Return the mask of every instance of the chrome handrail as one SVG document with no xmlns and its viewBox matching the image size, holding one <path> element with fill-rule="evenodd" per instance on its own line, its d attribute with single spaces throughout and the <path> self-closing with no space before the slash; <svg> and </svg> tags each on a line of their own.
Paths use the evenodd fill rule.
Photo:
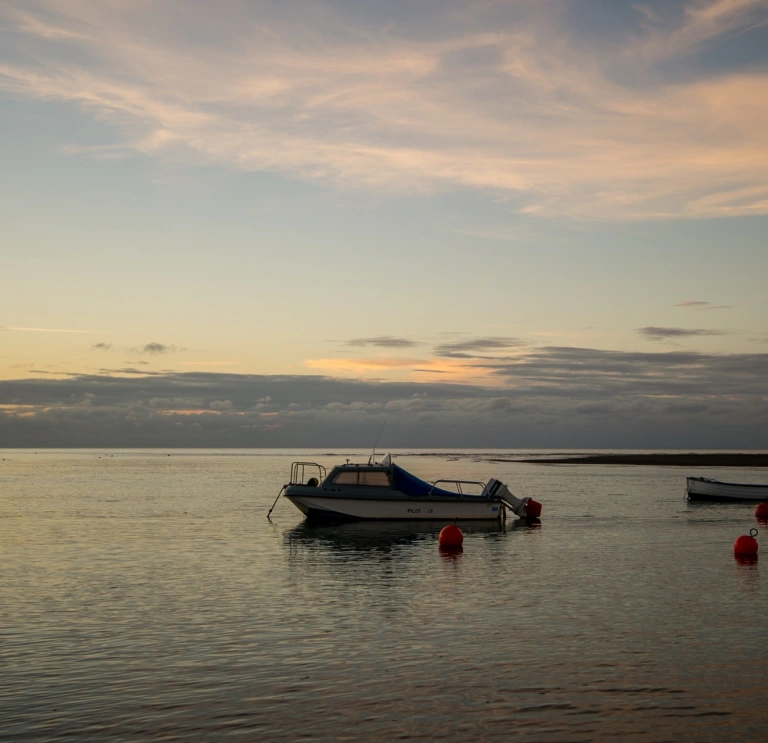
<svg viewBox="0 0 768 743">
<path fill-rule="evenodd" d="M 446 483 L 455 485 L 457 488 L 457 494 L 462 495 L 474 495 L 470 493 L 465 494 L 462 490 L 461 485 L 479 485 L 481 489 L 485 489 L 486 483 L 479 481 L 458 480 L 444 479 L 439 479 L 431 483 L 432 487 L 430 490 L 429 495 L 431 495 L 435 487 L 440 483 Z M 477 495 L 483 494 L 481 493 Z"/>
<path fill-rule="evenodd" d="M 306 469 L 311 467 L 317 469 L 318 484 L 322 483 L 326 476 L 326 468 L 318 463 L 312 462 L 297 461 L 292 463 L 291 468 L 290 485 L 304 485 L 307 479 L 306 474 Z"/>
</svg>

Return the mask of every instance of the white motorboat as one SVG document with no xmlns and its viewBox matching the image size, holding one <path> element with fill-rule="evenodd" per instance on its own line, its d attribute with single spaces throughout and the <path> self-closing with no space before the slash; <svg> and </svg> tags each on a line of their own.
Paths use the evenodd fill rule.
<svg viewBox="0 0 768 743">
<path fill-rule="evenodd" d="M 508 510 L 520 518 L 534 519 L 540 517 L 541 505 L 529 497 L 519 498 L 513 495 L 505 484 L 492 478 L 487 482 L 456 480 L 438 480 L 432 483 L 423 481 L 392 462 L 391 456 L 387 454 L 379 463 L 372 459 L 366 464 L 347 463 L 334 467 L 328 475 L 324 466 L 313 462 L 293 462 L 291 468 L 291 478 L 278 495 L 283 495 L 311 520 L 365 520 L 369 519 L 436 520 L 504 520 Z"/>
<path fill-rule="evenodd" d="M 688 500 L 738 501 L 745 502 L 753 502 L 768 501 L 768 485 L 724 482 L 715 479 L 700 477 L 686 477 L 686 495 Z"/>
</svg>

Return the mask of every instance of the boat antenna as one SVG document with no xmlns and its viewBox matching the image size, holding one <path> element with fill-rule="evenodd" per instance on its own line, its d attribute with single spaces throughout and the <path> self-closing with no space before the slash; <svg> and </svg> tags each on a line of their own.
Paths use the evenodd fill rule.
<svg viewBox="0 0 768 743">
<path fill-rule="evenodd" d="M 375 464 L 375 453 L 376 447 L 386 424 L 388 420 L 388 416 L 386 416 L 381 428 L 374 444 L 372 453 L 369 459 L 368 465 Z"/>
</svg>

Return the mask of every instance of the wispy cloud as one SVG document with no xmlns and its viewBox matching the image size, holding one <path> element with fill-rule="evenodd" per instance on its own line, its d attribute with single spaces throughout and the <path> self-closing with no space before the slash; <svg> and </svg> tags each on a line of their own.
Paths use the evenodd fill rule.
<svg viewBox="0 0 768 743">
<path fill-rule="evenodd" d="M 712 310 L 717 309 L 733 309 L 734 305 L 715 305 L 709 301 L 687 300 L 674 305 L 674 307 L 696 309 L 708 309 Z"/>
<path fill-rule="evenodd" d="M 216 361 L 189 361 L 177 362 L 182 366 L 210 366 L 214 367 L 221 366 L 233 366 L 238 365 L 241 361 L 230 361 L 218 360 Z"/>
<path fill-rule="evenodd" d="M 150 342 L 138 348 L 133 349 L 129 349 L 131 352 L 136 353 L 152 355 L 161 355 L 175 352 L 179 350 L 176 346 L 155 342 Z"/>
<path fill-rule="evenodd" d="M 449 375 L 452 381 L 463 383 L 476 383 L 483 381 L 490 385 L 498 384 L 498 379 L 487 369 L 475 362 L 487 359 L 498 361 L 506 357 L 513 349 L 518 350 L 526 346 L 524 341 L 511 337 L 492 337 L 468 338 L 462 333 L 443 333 L 449 337 L 462 339 L 441 343 L 433 349 L 431 357 L 412 357 L 389 355 L 350 358 L 346 357 L 312 358 L 304 360 L 303 364 L 307 367 L 329 373 L 370 378 L 410 378 L 428 373 Z M 416 342 L 385 336 L 366 339 L 357 339 L 348 345 L 365 346 L 381 346 L 395 349 L 401 347 L 400 341 L 405 341 L 404 346 L 421 345 Z"/>
<path fill-rule="evenodd" d="M 331 358 L 307 359 L 302 363 L 309 368 L 341 372 L 342 371 L 359 373 L 374 370 L 409 369 L 421 365 L 428 365 L 429 361 L 422 359 L 380 357 L 382 358 L 355 358 L 349 359 Z"/>
<path fill-rule="evenodd" d="M 447 375 L 453 383 L 468 383 L 481 381 L 485 378 L 488 384 L 498 384 L 497 380 L 488 370 L 474 367 L 460 358 L 416 358 L 385 356 L 383 357 L 348 358 L 335 357 L 306 359 L 302 364 L 308 368 L 348 378 L 399 380 L 408 380 L 420 378 L 426 373 Z"/>
<path fill-rule="evenodd" d="M 526 345 L 524 341 L 517 338 L 503 337 L 484 337 L 441 344 L 435 348 L 435 353 L 438 357 L 463 359 L 480 358 L 486 358 L 482 354 L 493 352 L 505 351 L 514 348 L 519 348 Z"/>
<path fill-rule="evenodd" d="M 709 336 L 721 336 L 733 334 L 733 331 L 712 329 L 696 329 L 673 327 L 659 327 L 650 326 L 637 329 L 637 332 L 649 340 L 664 340 L 674 338 L 696 337 Z"/>
<path fill-rule="evenodd" d="M 107 351 L 112 349 L 112 343 L 107 343 L 101 342 L 91 346 L 91 350 Z"/>
<path fill-rule="evenodd" d="M 10 0 L 2 8 L 8 28 L 0 57 L 0 89 L 16 97 L 74 103 L 113 126 L 120 140 L 111 148 L 93 148 L 94 155 L 137 153 L 275 173 L 337 187 L 428 193 L 440 188 L 467 188 L 510 200 L 510 206 L 529 214 L 594 219 L 731 216 L 768 214 L 768 95 L 768 73 L 755 64 L 718 69 L 695 64 L 695 55 L 736 34 L 754 30 L 765 21 L 766 0 L 687 0 L 680 14 L 677 3 L 630 10 L 625 28 L 599 38 L 581 38 L 568 14 L 598 12 L 590 3 L 501 3 L 429 5 L 414 9 L 422 23 L 403 25 L 393 11 L 386 24 L 340 13 L 336 2 L 317 2 L 299 16 L 278 5 L 259 2 L 211 7 L 170 0 L 162 4 L 60 3 L 49 0 Z M 203 28 L 208 44 L 193 42 Z"/>
<path fill-rule="evenodd" d="M 346 345 L 356 347 L 363 347 L 370 346 L 386 348 L 406 348 L 420 345 L 415 341 L 407 339 L 390 336 L 378 336 L 376 337 L 351 339 L 346 341 Z"/>
</svg>

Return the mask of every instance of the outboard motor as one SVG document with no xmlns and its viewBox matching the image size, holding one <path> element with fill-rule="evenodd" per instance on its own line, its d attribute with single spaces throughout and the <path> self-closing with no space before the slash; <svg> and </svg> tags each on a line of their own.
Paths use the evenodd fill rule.
<svg viewBox="0 0 768 743">
<path fill-rule="evenodd" d="M 532 519 L 540 517 L 542 509 L 541 504 L 529 497 L 519 498 L 513 495 L 504 483 L 493 478 L 488 481 L 485 490 L 486 494 L 492 497 L 500 498 L 502 502 L 510 508 L 515 514 L 521 518 Z"/>
</svg>

